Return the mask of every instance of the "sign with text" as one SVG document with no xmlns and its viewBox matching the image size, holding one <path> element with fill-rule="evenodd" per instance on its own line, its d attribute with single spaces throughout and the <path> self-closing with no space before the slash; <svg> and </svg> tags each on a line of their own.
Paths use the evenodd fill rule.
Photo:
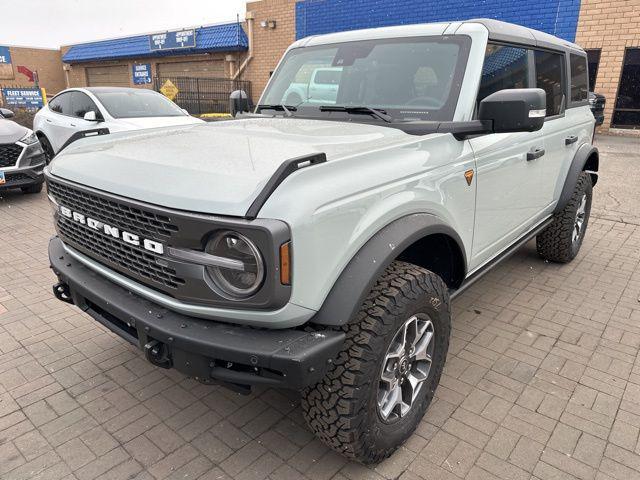
<svg viewBox="0 0 640 480">
<path fill-rule="evenodd" d="M 137 85 L 144 84 L 148 84 L 152 82 L 151 73 L 151 64 L 134 64 L 132 68 L 133 69 L 132 73 L 133 77 L 133 83 Z"/>
<path fill-rule="evenodd" d="M 174 100 L 177 95 L 179 92 L 178 88 L 170 80 L 166 80 L 166 81 L 160 89 L 160 92 L 164 95 L 170 100 Z"/>
<path fill-rule="evenodd" d="M 196 29 L 189 29 L 187 30 L 183 30 L 149 35 L 150 47 L 151 51 L 180 49 L 185 48 L 192 48 L 196 46 L 195 39 Z"/>
<path fill-rule="evenodd" d="M 1 90 L 5 105 L 32 110 L 36 110 L 42 108 L 44 103 L 42 92 L 39 88 L 2 88 Z"/>
<path fill-rule="evenodd" d="M 10 51 L 9 47 L 5 46 L 0 46 L 0 78 L 5 79 L 13 78 L 14 75 L 12 65 Z"/>
</svg>

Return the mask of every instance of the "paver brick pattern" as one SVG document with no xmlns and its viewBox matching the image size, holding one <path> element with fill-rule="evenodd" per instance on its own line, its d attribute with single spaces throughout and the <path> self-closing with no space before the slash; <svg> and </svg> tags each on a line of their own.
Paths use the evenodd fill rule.
<svg viewBox="0 0 640 480">
<path fill-rule="evenodd" d="M 297 393 L 261 388 L 244 397 L 219 387 L 204 386 L 176 372 L 153 368 L 138 351 L 76 309 L 54 299 L 50 291 L 55 277 L 49 269 L 46 246 L 53 229 L 45 193 L 30 196 L 7 192 L 0 200 L 0 478 L 5 479 L 251 479 L 505 479 L 640 479 L 640 229 L 635 172 L 640 161 L 640 141 L 601 137 L 601 181 L 596 188 L 593 214 L 582 252 L 573 263 L 561 266 L 538 259 L 533 242 L 461 295 L 453 304 L 453 333 L 448 361 L 434 402 L 414 435 L 389 459 L 373 468 L 351 463 L 322 445 L 307 429 L 302 418 Z"/>
</svg>

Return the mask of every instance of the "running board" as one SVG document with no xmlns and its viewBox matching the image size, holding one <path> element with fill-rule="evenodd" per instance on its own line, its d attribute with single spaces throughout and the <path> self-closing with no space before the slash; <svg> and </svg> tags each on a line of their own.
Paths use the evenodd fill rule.
<svg viewBox="0 0 640 480">
<path fill-rule="evenodd" d="M 551 216 L 536 227 L 500 253 L 494 257 L 481 267 L 464 280 L 461 286 L 455 290 L 450 290 L 450 298 L 454 299 L 482 277 L 485 274 L 499 263 L 508 258 L 548 226 L 553 220 L 553 216 Z"/>
</svg>

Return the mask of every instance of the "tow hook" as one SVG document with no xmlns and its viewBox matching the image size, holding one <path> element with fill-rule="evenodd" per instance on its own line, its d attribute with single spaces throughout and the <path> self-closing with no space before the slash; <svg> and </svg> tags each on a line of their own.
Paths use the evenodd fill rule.
<svg viewBox="0 0 640 480">
<path fill-rule="evenodd" d="M 59 282 L 53 286 L 53 294 L 57 299 L 66 303 L 73 304 L 73 301 L 68 284 L 63 282 Z"/>
<path fill-rule="evenodd" d="M 169 350 L 167 345 L 156 340 L 152 340 L 145 345 L 144 350 L 145 356 L 148 361 L 153 364 L 159 367 L 163 368 L 168 369 L 172 367 L 172 363 L 171 359 L 169 355 Z"/>
</svg>

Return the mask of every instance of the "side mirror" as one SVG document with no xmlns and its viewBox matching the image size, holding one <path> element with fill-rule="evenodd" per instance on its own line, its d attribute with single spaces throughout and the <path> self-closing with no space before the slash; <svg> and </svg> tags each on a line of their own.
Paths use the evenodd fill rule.
<svg viewBox="0 0 640 480">
<path fill-rule="evenodd" d="M 95 111 L 89 111 L 85 113 L 83 117 L 84 120 L 94 122 L 98 121 L 97 115 Z"/>
<path fill-rule="evenodd" d="M 527 88 L 525 89 L 507 89 L 496 92 L 486 97 L 480 102 L 478 118 L 482 121 L 490 121 L 493 126 L 492 131 L 496 133 L 513 132 L 532 132 L 541 129 L 545 121 L 546 109 L 546 94 L 544 90 L 537 88 Z"/>
<path fill-rule="evenodd" d="M 231 115 L 234 117 L 239 113 L 248 112 L 252 109 L 252 102 L 250 98 L 246 92 L 242 90 L 236 90 L 231 93 L 229 99 L 229 107 Z"/>
<path fill-rule="evenodd" d="M 8 109 L 2 108 L 0 108 L 0 117 L 5 118 L 5 119 L 12 118 L 15 116 L 14 112 Z"/>
</svg>

